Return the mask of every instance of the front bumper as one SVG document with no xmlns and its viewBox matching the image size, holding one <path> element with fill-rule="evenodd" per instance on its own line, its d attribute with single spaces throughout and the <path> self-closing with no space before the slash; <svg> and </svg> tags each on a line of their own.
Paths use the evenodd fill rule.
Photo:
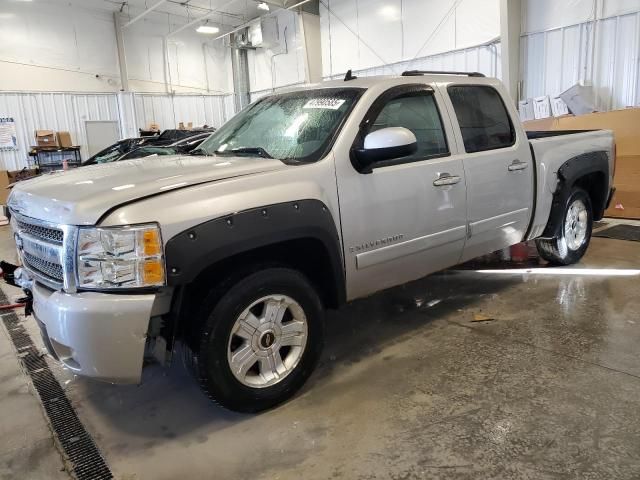
<svg viewBox="0 0 640 480">
<path fill-rule="evenodd" d="M 35 282 L 32 287 L 34 316 L 40 325 L 44 340 L 53 355 L 68 368 L 79 375 L 86 376 L 114 383 L 140 383 L 146 337 L 150 319 L 154 315 L 164 313 L 159 310 L 158 295 L 153 293 L 143 294 L 111 294 L 92 292 L 70 294 L 60 291 L 53 291 Z"/>
</svg>

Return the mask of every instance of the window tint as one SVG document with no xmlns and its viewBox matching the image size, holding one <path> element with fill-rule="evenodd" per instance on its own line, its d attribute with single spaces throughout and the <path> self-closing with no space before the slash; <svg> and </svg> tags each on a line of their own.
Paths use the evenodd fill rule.
<svg viewBox="0 0 640 480">
<path fill-rule="evenodd" d="M 508 147 L 515 143 L 515 133 L 510 118 L 502 100 L 497 91 L 491 87 L 481 86 L 451 86 L 448 90 L 461 130 L 466 150 L 469 153 Z"/>
<path fill-rule="evenodd" d="M 415 134 L 419 148 L 416 153 L 407 159 L 418 159 L 434 156 L 442 156 L 448 154 L 449 152 L 441 120 L 433 94 L 429 92 L 416 92 L 405 94 L 390 100 L 382 109 L 373 123 L 370 132 L 389 127 L 405 127 Z"/>
</svg>

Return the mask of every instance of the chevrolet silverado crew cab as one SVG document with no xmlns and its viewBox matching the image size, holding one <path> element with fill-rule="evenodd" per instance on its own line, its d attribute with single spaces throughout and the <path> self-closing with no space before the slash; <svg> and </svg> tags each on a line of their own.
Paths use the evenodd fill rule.
<svg viewBox="0 0 640 480">
<path fill-rule="evenodd" d="M 611 131 L 525 133 L 513 104 L 501 83 L 478 74 L 413 72 L 394 77 L 346 78 L 263 97 L 239 113 L 188 155 L 131 160 L 83 168 L 22 182 L 15 187 L 8 202 L 22 269 L 15 273 L 19 283 L 32 293 L 34 314 L 50 354 L 75 373 L 115 383 L 139 383 L 145 355 L 167 361 L 178 344 L 192 356 L 195 374 L 207 394 L 224 407 L 240 411 L 260 411 L 292 397 L 310 375 L 322 350 L 324 308 L 332 308 L 529 239 L 536 239 L 542 257 L 559 266 L 578 262 L 588 248 L 593 220 L 601 218 L 610 198 L 614 163 Z"/>
</svg>

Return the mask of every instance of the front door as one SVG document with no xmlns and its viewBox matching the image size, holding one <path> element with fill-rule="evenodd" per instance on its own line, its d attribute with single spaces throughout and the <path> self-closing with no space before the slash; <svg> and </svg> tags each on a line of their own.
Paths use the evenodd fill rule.
<svg viewBox="0 0 640 480">
<path fill-rule="evenodd" d="M 494 87 L 486 85 L 450 85 L 442 93 L 449 96 L 451 106 L 459 125 L 458 136 L 465 149 L 464 168 L 467 178 L 467 210 L 469 235 L 464 250 L 463 261 L 496 251 L 522 241 L 527 231 L 532 213 L 534 168 L 528 142 L 518 136 L 510 115 L 500 94 Z M 512 107 L 511 115 L 517 115 Z"/>
<path fill-rule="evenodd" d="M 353 146 L 360 146 L 367 133 L 386 127 L 405 127 L 414 133 L 418 142 L 418 151 L 413 155 L 381 164 L 370 173 L 359 173 L 347 159 L 337 159 L 339 196 L 349 300 L 364 296 L 373 292 L 419 278 L 457 263 L 462 253 L 466 235 L 466 180 L 461 158 L 452 156 L 452 128 L 445 110 L 439 107 L 442 97 L 429 86 L 416 84 L 394 87 L 382 94 L 374 103 L 361 124 L 361 130 Z"/>
</svg>

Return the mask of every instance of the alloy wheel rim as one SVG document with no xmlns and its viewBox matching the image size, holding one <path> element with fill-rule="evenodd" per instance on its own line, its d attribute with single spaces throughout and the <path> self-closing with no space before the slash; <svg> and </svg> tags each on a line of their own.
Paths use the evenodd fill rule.
<svg viewBox="0 0 640 480">
<path fill-rule="evenodd" d="M 274 294 L 257 299 L 239 315 L 234 324 L 229 338 L 227 352 L 228 364 L 235 378 L 243 385 L 254 388 L 263 388 L 275 385 L 283 380 L 296 368 L 302 357 L 306 347 L 308 332 L 308 324 L 303 308 L 293 299 L 285 295 Z"/>
<path fill-rule="evenodd" d="M 583 201 L 577 198 L 570 206 L 567 212 L 564 229 L 565 233 L 565 238 L 567 246 L 570 250 L 575 251 L 579 249 L 584 243 L 587 237 L 588 215 L 587 209 Z"/>
</svg>

